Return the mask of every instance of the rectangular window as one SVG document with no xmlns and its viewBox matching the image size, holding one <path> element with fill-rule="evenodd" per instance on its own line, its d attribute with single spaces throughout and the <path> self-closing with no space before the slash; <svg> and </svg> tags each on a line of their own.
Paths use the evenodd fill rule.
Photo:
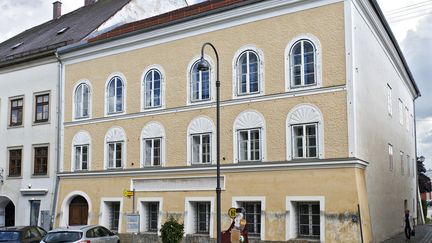
<svg viewBox="0 0 432 243">
<path fill-rule="evenodd" d="M 392 171 L 393 171 L 393 146 L 390 144 L 388 144 L 389 161 L 389 170 Z"/>
<path fill-rule="evenodd" d="M 22 149 L 10 149 L 9 152 L 9 176 L 12 177 L 17 177 L 21 176 L 22 155 Z"/>
<path fill-rule="evenodd" d="M 320 238 L 320 206 L 318 202 L 299 202 L 297 206 L 297 213 L 298 217 L 297 222 L 298 236 L 301 238 Z"/>
<path fill-rule="evenodd" d="M 89 151 L 89 145 L 76 145 L 78 146 L 74 146 L 75 152 L 75 170 L 88 170 Z"/>
<path fill-rule="evenodd" d="M 123 142 L 110 142 L 112 143 L 108 143 L 108 168 L 121 168 L 122 166 L 122 160 L 123 152 L 122 154 L 123 146 Z"/>
<path fill-rule="evenodd" d="M 30 226 L 37 226 L 38 224 L 40 208 L 40 200 L 30 200 Z"/>
<path fill-rule="evenodd" d="M 404 175 L 405 174 L 404 161 L 404 156 L 403 156 L 404 154 L 401 150 L 400 153 L 400 159 L 401 171 L 401 175 Z"/>
<path fill-rule="evenodd" d="M 119 227 L 120 209 L 120 202 L 107 202 L 107 204 L 109 212 L 109 226 L 110 230 L 118 231 Z"/>
<path fill-rule="evenodd" d="M 293 152 L 294 158 L 316 158 L 318 149 L 317 144 L 317 124 L 305 124 L 301 125 L 292 125 L 293 143 L 292 141 L 293 147 Z"/>
<path fill-rule="evenodd" d="M 144 140 L 144 166 L 160 166 L 161 164 L 161 138 L 149 138 Z"/>
<path fill-rule="evenodd" d="M 156 232 L 158 231 L 158 227 L 159 207 L 159 202 L 147 202 L 145 205 L 146 214 L 147 218 L 146 219 L 147 227 L 147 231 L 150 232 Z"/>
<path fill-rule="evenodd" d="M 35 123 L 48 121 L 49 117 L 49 94 L 42 94 L 40 95 L 36 95 L 35 98 Z"/>
<path fill-rule="evenodd" d="M 196 202 L 195 205 L 196 206 L 195 225 L 196 233 L 199 234 L 209 234 L 210 224 L 210 202 Z"/>
<path fill-rule="evenodd" d="M 191 135 L 192 143 L 192 164 L 206 164 L 211 162 L 211 135 L 210 133 L 206 133 L 204 134 L 199 134 Z"/>
<path fill-rule="evenodd" d="M 404 122 L 404 115 L 403 113 L 404 111 L 403 106 L 404 108 L 403 103 L 401 99 L 399 99 L 399 121 L 402 126 Z"/>
<path fill-rule="evenodd" d="M 387 99 L 388 109 L 388 113 L 391 117 L 392 113 L 392 89 L 390 85 L 388 83 L 387 86 Z"/>
<path fill-rule="evenodd" d="M 408 154 L 406 157 L 407 171 L 407 175 L 410 176 L 411 172 L 410 160 L 410 156 Z"/>
<path fill-rule="evenodd" d="M 409 117 L 410 119 L 409 111 L 407 107 L 405 107 L 405 123 L 407 131 L 409 131 L 410 124 Z"/>
<path fill-rule="evenodd" d="M 34 150 L 34 175 L 47 175 L 48 157 L 48 146 L 43 146 L 45 147 L 35 147 Z"/>
<path fill-rule="evenodd" d="M 261 231 L 261 202 L 241 202 L 239 205 L 245 209 L 245 214 L 244 216 L 246 220 L 247 224 L 248 235 L 252 237 L 260 237 Z"/>
<path fill-rule="evenodd" d="M 9 125 L 12 126 L 21 126 L 23 123 L 23 98 L 16 98 L 18 99 L 14 99 L 10 100 L 10 121 Z"/>
<path fill-rule="evenodd" d="M 249 130 L 242 130 L 238 131 L 238 145 L 239 149 L 238 158 L 239 161 L 260 161 L 261 159 L 261 130 L 259 129 L 251 129 Z"/>
</svg>

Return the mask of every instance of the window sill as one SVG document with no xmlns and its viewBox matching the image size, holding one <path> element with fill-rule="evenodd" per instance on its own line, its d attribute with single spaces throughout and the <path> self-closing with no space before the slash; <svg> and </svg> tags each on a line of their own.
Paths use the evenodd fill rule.
<svg viewBox="0 0 432 243">
<path fill-rule="evenodd" d="M 105 117 L 110 117 L 120 115 L 126 114 L 126 111 L 121 111 L 117 112 L 107 113 L 106 112 Z"/>
<path fill-rule="evenodd" d="M 250 93 L 238 94 L 239 93 L 234 94 L 233 100 L 234 99 L 245 99 L 253 97 L 261 96 L 265 95 L 263 91 L 261 91 L 257 92 Z"/>
<path fill-rule="evenodd" d="M 121 167 L 111 167 L 107 168 L 104 169 L 114 171 L 118 170 L 122 170 L 125 168 Z"/>
<path fill-rule="evenodd" d="M 42 121 L 38 122 L 34 121 L 32 125 L 33 126 L 47 125 L 51 123 L 50 122 L 49 120 L 47 121 Z"/>
<path fill-rule="evenodd" d="M 32 173 L 31 178 L 49 178 L 49 175 L 47 174 L 33 174 Z"/>
<path fill-rule="evenodd" d="M 22 128 L 25 126 L 22 124 L 20 125 L 8 125 L 8 129 L 13 129 Z"/>
<path fill-rule="evenodd" d="M 8 181 L 10 179 L 11 180 L 22 179 L 22 175 L 8 175 L 7 177 Z"/>
</svg>

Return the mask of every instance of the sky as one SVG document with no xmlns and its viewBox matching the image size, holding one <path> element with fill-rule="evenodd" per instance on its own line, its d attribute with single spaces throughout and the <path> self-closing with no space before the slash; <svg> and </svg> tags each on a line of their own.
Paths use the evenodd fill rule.
<svg viewBox="0 0 432 243">
<path fill-rule="evenodd" d="M 379 3 L 397 39 L 407 61 L 414 78 L 420 89 L 422 96 L 416 100 L 416 115 L 417 133 L 418 155 L 422 155 L 426 158 L 425 167 L 432 169 L 432 97 L 429 92 L 432 90 L 432 82 L 428 82 L 432 74 L 432 0 L 378 0 Z M 0 34 L 0 42 L 12 37 L 20 32 L 47 21 L 52 18 L 52 3 L 55 0 L 0 0 Z M 83 5 L 84 0 L 62 0 L 62 14 L 75 10 Z M 204 0 L 187 0 L 190 5 Z"/>
</svg>

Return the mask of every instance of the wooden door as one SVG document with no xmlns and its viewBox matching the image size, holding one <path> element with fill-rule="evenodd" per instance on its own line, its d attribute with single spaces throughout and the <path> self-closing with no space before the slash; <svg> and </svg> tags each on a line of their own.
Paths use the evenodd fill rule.
<svg viewBox="0 0 432 243">
<path fill-rule="evenodd" d="M 88 217 L 88 204 L 86 200 L 86 199 L 81 196 L 76 196 L 71 202 L 69 206 L 69 225 L 87 225 Z"/>
<path fill-rule="evenodd" d="M 6 206 L 5 209 L 5 225 L 6 227 L 11 226 L 15 226 L 15 207 L 11 200 Z"/>
</svg>

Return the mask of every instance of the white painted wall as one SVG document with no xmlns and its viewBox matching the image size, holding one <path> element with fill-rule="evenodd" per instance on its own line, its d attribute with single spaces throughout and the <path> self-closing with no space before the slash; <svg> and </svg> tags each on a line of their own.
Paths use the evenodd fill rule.
<svg viewBox="0 0 432 243">
<path fill-rule="evenodd" d="M 402 99 L 405 106 L 409 108 L 409 113 L 413 115 L 413 95 L 404 81 L 403 76 L 398 70 L 389 53 L 369 23 L 364 17 L 355 3 L 351 6 L 352 18 L 352 44 L 353 66 L 351 71 L 353 76 L 353 87 L 354 110 L 355 156 L 370 163 L 366 170 L 366 179 L 372 228 L 375 242 L 379 242 L 390 237 L 394 234 L 402 231 L 401 227 L 404 210 L 404 199 L 408 201 L 408 208 L 413 214 L 413 199 L 415 199 L 415 178 L 412 171 L 414 167 L 412 160 L 415 156 L 415 145 L 412 120 L 408 131 L 404 120 L 403 127 L 399 122 L 399 115 L 398 98 Z M 387 83 L 392 87 L 392 100 L 393 116 L 388 115 L 387 98 Z M 393 171 L 389 171 L 389 162 L 388 147 L 389 143 L 393 145 L 393 155 L 394 167 Z M 401 167 L 399 151 L 404 151 L 405 175 L 401 175 Z M 406 173 L 406 155 L 410 155 L 411 171 L 409 177 Z"/>
<path fill-rule="evenodd" d="M 59 74 L 58 73 L 58 64 L 54 59 L 25 66 L 20 66 L 19 68 L 9 69 L 4 68 L 0 70 L 0 168 L 4 169 L 3 175 L 4 183 L 0 183 L 0 196 L 7 196 L 12 200 L 15 206 L 15 225 L 28 225 L 30 222 L 30 204 L 29 200 L 41 200 L 40 210 L 51 210 L 54 191 L 55 174 L 57 150 L 56 146 L 57 136 L 57 86 Z M 36 178 L 32 176 L 33 152 L 33 144 L 49 144 L 48 176 Z M 49 123 L 42 125 L 34 125 L 34 92 L 50 91 L 50 106 Z M 24 95 L 24 104 L 23 127 L 15 128 L 8 128 L 9 118 L 9 97 Z M 13 146 L 23 146 L 21 178 L 7 178 L 8 172 L 7 158 L 8 156 L 7 148 Z M 30 184 L 32 189 L 47 189 L 48 193 L 43 196 L 26 196 L 21 194 L 20 190 L 29 188 Z"/>
</svg>

